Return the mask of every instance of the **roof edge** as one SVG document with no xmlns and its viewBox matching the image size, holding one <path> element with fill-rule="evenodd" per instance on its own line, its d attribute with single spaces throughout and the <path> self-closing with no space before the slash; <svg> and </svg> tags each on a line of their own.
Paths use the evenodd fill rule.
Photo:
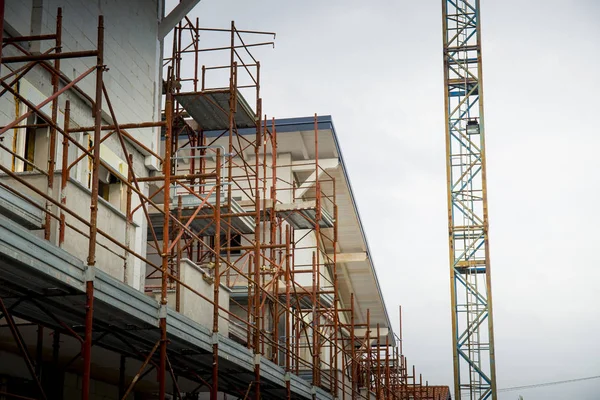
<svg viewBox="0 0 600 400">
<path fill-rule="evenodd" d="M 350 196 L 358 221 L 362 237 L 365 243 L 366 250 L 371 262 L 370 262 L 375 281 L 385 313 L 389 331 L 391 334 L 392 345 L 396 344 L 395 334 L 390 320 L 389 315 L 373 260 L 370 256 L 371 252 L 358 207 L 350 180 L 349 175 L 347 171 L 335 128 L 331 115 L 317 115 L 317 120 L 318 128 L 329 128 L 332 132 L 335 146 L 339 156 L 340 163 L 349 191 Z M 314 129 L 314 117 L 295 117 L 291 118 L 275 119 L 275 126 L 278 132 L 288 132 L 301 130 L 305 130 L 304 125 L 309 129 Z"/>
</svg>

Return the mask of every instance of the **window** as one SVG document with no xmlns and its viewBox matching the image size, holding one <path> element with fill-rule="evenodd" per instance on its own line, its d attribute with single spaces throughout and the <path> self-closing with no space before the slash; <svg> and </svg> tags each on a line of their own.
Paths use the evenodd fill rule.
<svg viewBox="0 0 600 400">
<path fill-rule="evenodd" d="M 108 201 L 110 196 L 109 184 L 99 181 L 99 196 L 105 200 Z"/>
<path fill-rule="evenodd" d="M 119 178 L 106 170 L 104 167 L 101 167 L 99 173 L 99 196 L 111 204 L 118 209 L 122 210 L 123 206 L 121 203 L 122 198 L 121 193 L 121 182 Z"/>
<path fill-rule="evenodd" d="M 47 171 L 48 155 L 48 127 L 46 122 L 38 116 L 32 115 L 26 121 L 28 127 L 21 131 L 21 142 L 19 154 L 26 162 L 21 161 L 17 164 L 23 166 L 17 170 L 24 171 L 35 171 L 34 164 L 36 168 Z"/>
</svg>

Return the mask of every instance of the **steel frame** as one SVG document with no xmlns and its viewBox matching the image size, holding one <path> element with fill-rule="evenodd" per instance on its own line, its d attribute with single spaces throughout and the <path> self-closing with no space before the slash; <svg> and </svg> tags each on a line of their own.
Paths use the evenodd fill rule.
<svg viewBox="0 0 600 400">
<path fill-rule="evenodd" d="M 55 322 L 52 361 L 56 369 L 63 369 L 81 360 L 82 399 L 89 399 L 93 345 L 120 352 L 119 395 L 124 400 L 143 377 L 156 370 L 159 399 L 166 399 L 170 379 L 174 398 L 183 399 L 177 377 L 184 377 L 198 383 L 196 391 L 208 386 L 211 399 L 217 399 L 220 391 L 255 400 L 267 396 L 261 388 L 261 356 L 281 365 L 289 375 L 311 371 L 311 384 L 343 399 L 363 398 L 366 392 L 374 392 L 377 399 L 430 399 L 421 378 L 408 374 L 408 365 L 401 349 L 381 340 L 380 325 L 371 326 L 368 310 L 366 324 L 355 323 L 355 297 L 342 309 L 337 288 L 337 215 L 335 179 L 319 165 L 319 125 L 315 114 L 314 199 L 317 205 L 314 221 L 306 217 L 317 240 L 313 248 L 300 247 L 301 237 L 275 209 L 282 192 L 296 190 L 293 182 L 285 182 L 278 175 L 276 124 L 263 116 L 260 92 L 260 64 L 249 50 L 272 42 L 250 42 L 248 36 L 273 33 L 238 30 L 233 22 L 229 29 L 206 29 L 186 18 L 174 29 L 172 57 L 165 59 L 164 118 L 160 121 L 119 123 L 103 78 L 105 71 L 103 17 L 99 17 L 97 49 L 75 52 L 61 51 L 62 13 L 58 9 L 55 34 L 2 39 L 1 65 L 21 64 L 0 77 L 1 95 L 10 95 L 30 109 L 0 129 L 0 135 L 34 127 L 49 126 L 48 165 L 38 165 L 3 144 L 2 149 L 13 156 L 12 168 L 0 164 L 1 174 L 19 184 L 18 188 L 0 181 L 1 186 L 28 201 L 22 190 L 29 191 L 45 203 L 40 207 L 44 213 L 44 238 L 63 248 L 71 235 L 88 238 L 85 306 L 81 311 L 82 330 L 69 325 L 52 313 L 41 299 L 31 295 L 21 297 L 8 309 L 0 298 L 0 311 L 39 390 L 39 398 L 58 397 L 54 387 L 48 397 L 38 380 L 43 356 L 38 342 L 36 361 L 32 360 L 11 314 L 24 302 L 31 303 Z M 133 258 L 143 261 L 151 271 L 146 277 L 146 293 L 158 290 L 161 308 L 156 341 L 146 341 L 143 348 L 136 347 L 124 331 L 99 325 L 94 318 L 94 270 L 102 261 L 99 248 L 122 261 L 124 281 Z M 193 370 L 179 364 L 186 356 L 170 351 L 167 329 L 167 306 L 179 311 L 182 292 L 186 290 L 212 305 L 213 359 L 211 371 Z M 120 182 L 126 187 L 126 239 L 123 243 L 99 228 L 100 168 L 119 174 L 100 157 L 100 145 L 112 136 L 117 138 L 128 168 L 127 177 Z M 231 380 L 220 381 L 219 332 L 223 320 L 238 326 L 242 333 L 236 339 L 254 352 L 254 380 L 245 388 Z M 220 108 L 229 125 L 215 137 L 191 123 L 188 113 L 176 97 L 186 92 L 201 96 L 217 89 L 229 95 L 228 108 Z M 67 185 L 71 170 L 84 163 L 90 163 L 90 216 L 79 215 L 68 207 Z M 36 68 L 50 75 L 52 94 L 40 104 L 33 104 L 15 88 L 19 81 Z M 183 257 L 209 267 L 214 290 L 212 297 L 203 295 L 179 275 Z M 64 102 L 64 127 L 58 123 L 59 97 L 73 93 L 90 107 L 93 127 L 71 126 L 71 100 Z M 235 116 L 241 91 L 252 91 L 256 115 L 253 135 L 242 133 Z M 143 214 L 149 227 L 147 256 L 143 256 L 131 248 L 130 236 L 135 213 Z M 132 143 L 162 165 L 160 173 L 150 176 L 135 174 Z M 70 81 L 60 70 L 60 59 L 95 57 L 95 66 Z M 161 129 L 164 146 L 157 152 L 141 144 L 128 130 Z M 81 345 L 81 352 L 65 365 L 59 365 L 60 335 L 73 336 Z M 237 315 L 220 303 L 221 286 L 232 289 L 244 287 L 248 300 L 231 299 L 246 315 Z M 209 52 L 228 52 L 227 64 L 200 68 L 200 55 Z M 17 163 L 28 165 L 45 179 L 42 189 L 14 170 Z M 221 47 L 201 48 L 200 32 L 226 36 L 227 44 Z M 31 54 L 21 43 L 29 41 L 51 42 L 50 49 L 41 54 Z M 142 363 L 135 377 L 127 383 L 124 372 L 127 359 L 137 359 Z M 255 228 L 251 234 L 243 234 L 233 222 L 240 217 L 252 217 Z M 91 97 L 77 86 L 82 79 L 95 76 L 95 96 Z M 211 71 L 227 71 L 226 85 L 209 85 Z M 312 265 L 299 265 L 293 261 L 296 253 L 308 250 L 312 253 Z M 323 208 L 334 214 L 334 228 L 321 228 Z M 94 132 L 90 147 L 83 146 L 73 135 L 82 132 Z M 195 198 L 192 214 L 184 214 L 183 196 Z M 243 211 L 233 208 L 235 194 L 247 197 Z M 107 338 L 115 338 L 129 350 L 116 350 L 106 343 Z M 184 76 L 183 63 L 193 62 L 193 76 Z M 204 230 L 193 230 L 190 224 L 200 220 L 207 222 Z M 28 116 L 38 116 L 44 124 L 26 124 Z M 61 168 L 56 169 L 58 143 L 62 146 Z M 308 287 L 298 281 L 307 273 L 313 284 Z M 287 398 L 293 398 L 289 379 L 285 379 Z M 76 160 L 69 160 L 69 149 L 76 148 Z M 356 336 L 358 328 L 366 328 L 365 337 Z M 42 109 L 48 103 L 53 106 L 50 115 Z M 235 235 L 242 235 L 241 243 L 232 243 Z M 9 46 L 17 55 L 4 56 Z M 145 195 L 141 183 L 152 185 Z M 103 103 L 110 117 L 102 118 Z M 0 0 L 0 17 L 3 17 L 4 1 Z M 214 146 L 221 139 L 227 146 Z M 44 327 L 38 326 L 38 340 Z M 59 200 L 52 195 L 59 190 Z M 188 163 L 178 162 L 187 156 Z"/>
<path fill-rule="evenodd" d="M 447 199 L 448 203 L 449 249 L 451 288 L 454 391 L 456 399 L 496 399 L 496 385 L 490 264 L 489 251 L 484 112 L 482 77 L 480 0 L 442 0 L 446 139 Z"/>
</svg>

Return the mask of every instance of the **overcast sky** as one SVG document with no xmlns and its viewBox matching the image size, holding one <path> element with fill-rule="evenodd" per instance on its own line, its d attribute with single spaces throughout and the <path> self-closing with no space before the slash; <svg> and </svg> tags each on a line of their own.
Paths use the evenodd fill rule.
<svg viewBox="0 0 600 400">
<path fill-rule="evenodd" d="M 600 114 L 600 2 L 595 0 L 481 0 L 490 220 L 490 235 L 498 381 L 499 388 L 600 375 L 600 183 L 600 134 L 597 121 Z M 257 51 L 263 66 L 262 84 L 265 112 L 271 117 L 296 117 L 327 113 L 333 117 L 391 319 L 397 325 L 397 308 L 401 304 L 404 310 L 405 354 L 431 384 L 452 385 L 450 311 L 445 172 L 441 8 L 440 0 L 284 1 L 203 0 L 192 13 L 206 27 L 227 27 L 233 19 L 239 28 L 277 31 L 276 49 Z M 572 399 L 600 399 L 600 379 L 591 381 L 500 394 L 499 399 Z"/>
</svg>

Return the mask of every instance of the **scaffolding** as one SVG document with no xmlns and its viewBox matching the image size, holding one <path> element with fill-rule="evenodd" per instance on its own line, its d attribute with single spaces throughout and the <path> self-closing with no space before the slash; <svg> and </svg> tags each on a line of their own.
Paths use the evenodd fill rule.
<svg viewBox="0 0 600 400">
<path fill-rule="evenodd" d="M 379 324 L 371 324 L 368 309 L 366 323 L 357 323 L 354 295 L 344 308 L 339 298 L 337 267 L 338 225 L 335 178 L 319 163 L 319 126 L 316 114 L 314 125 L 315 158 L 300 166 L 311 177 L 299 185 L 277 173 L 290 165 L 278 163 L 277 123 L 262 113 L 260 65 L 249 50 L 274 43 L 252 39 L 276 36 L 269 32 L 239 30 L 233 22 L 229 29 L 208 29 L 186 17 L 174 30 L 171 56 L 164 59 L 164 110 L 160 121 L 119 122 L 103 79 L 105 74 L 103 17 L 99 17 L 96 49 L 72 52 L 63 51 L 61 42 L 62 14 L 58 9 L 55 33 L 36 36 L 2 38 L 0 96 L 11 96 L 18 107 L 13 121 L 0 128 L 0 137 L 11 137 L 13 146 L 0 142 L 1 150 L 10 155 L 11 165 L 0 164 L 0 189 L 31 209 L 29 229 L 42 231 L 44 241 L 82 259 L 82 290 L 77 291 L 62 281 L 45 290 L 37 290 L 35 278 L 10 281 L 1 276 L 0 311 L 35 384 L 29 397 L 0 388 L 0 396 L 19 398 L 61 398 L 59 384 L 45 386 L 40 378 L 44 328 L 54 332 L 51 364 L 57 369 L 75 368 L 82 377 L 81 398 L 89 399 L 94 346 L 120 354 L 119 371 L 119 398 L 126 399 L 150 373 L 157 378 L 156 398 L 189 398 L 208 391 L 214 400 L 223 392 L 239 398 L 302 398 L 292 387 L 299 377 L 311 384 L 311 398 L 437 399 L 402 355 L 402 347 L 391 342 L 391 334 L 381 335 Z M 157 324 L 111 316 L 104 293 L 109 284 L 128 294 L 131 303 L 145 305 L 153 298 L 159 303 Z M 40 71 L 50 79 L 52 92 L 37 105 L 21 93 L 19 84 L 30 71 Z M 48 129 L 47 159 L 16 151 L 17 138 L 41 128 Z M 106 198 L 116 180 L 125 191 L 121 199 L 125 214 L 114 235 L 105 217 L 114 208 Z M 178 336 L 194 336 L 195 322 L 205 327 L 210 348 L 204 352 L 188 348 Z M 60 71 L 60 61 L 68 58 L 88 59 L 94 65 L 72 79 Z M 82 349 L 66 364 L 60 362 L 60 336 L 74 338 Z M 20 331 L 21 319 L 37 326 L 36 354 L 33 358 Z M 125 161 L 118 169 L 102 157 L 103 145 L 111 141 Z M 132 289 L 132 268 L 137 262 L 145 266 L 142 292 Z M 89 205 L 83 205 L 72 176 L 79 174 L 87 184 Z M 140 131 L 161 136 L 158 150 L 145 145 L 138 139 Z M 144 252 L 135 247 L 137 219 L 146 227 Z M 76 125 L 71 113 L 91 109 L 90 126 Z M 273 365 L 285 371 L 282 381 L 275 383 L 263 369 Z M 49 47 L 41 54 L 32 54 L 23 44 L 37 40 Z M 202 48 L 201 33 L 226 42 L 210 48 Z M 94 97 L 88 96 L 78 83 L 94 78 Z M 136 373 L 128 380 L 125 372 L 127 360 L 136 360 Z M 226 62 L 202 66 L 203 59 L 218 60 L 212 54 L 226 54 Z M 251 355 L 251 375 L 242 365 L 241 356 Z M 138 166 L 157 165 L 155 174 Z M 170 320 L 188 324 L 186 329 L 171 324 Z M 190 391 L 181 388 L 191 382 L 195 385 Z"/>
<path fill-rule="evenodd" d="M 474 400 L 497 399 L 492 301 L 491 272 L 489 249 L 484 110 L 482 75 L 480 0 L 463 0 L 455 1 L 443 0 L 442 5 L 444 74 L 447 188 L 449 236 L 449 254 L 451 290 L 454 390 L 456 398 Z"/>
</svg>

